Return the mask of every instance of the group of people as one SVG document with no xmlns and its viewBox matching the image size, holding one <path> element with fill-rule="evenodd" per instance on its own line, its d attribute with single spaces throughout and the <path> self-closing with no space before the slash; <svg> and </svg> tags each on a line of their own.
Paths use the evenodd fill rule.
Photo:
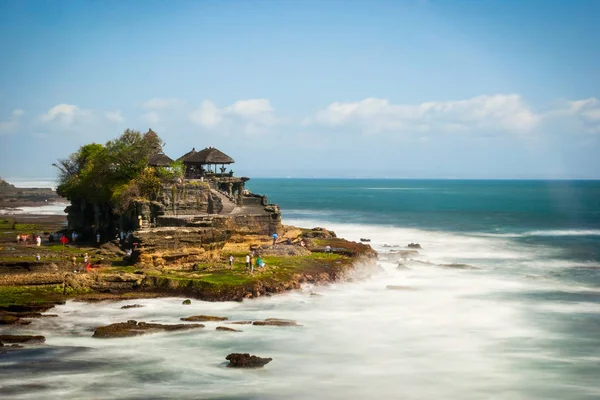
<svg viewBox="0 0 600 400">
<path fill-rule="evenodd" d="M 29 242 L 34 243 L 39 247 L 41 244 L 42 240 L 40 235 L 30 234 L 18 234 L 16 239 L 17 243 L 21 243 L 28 244 Z"/>
<path fill-rule="evenodd" d="M 245 266 L 252 272 L 254 271 L 254 267 L 260 268 L 264 268 L 266 265 L 265 261 L 258 255 L 255 259 L 255 253 L 253 252 L 249 252 L 245 257 Z M 233 266 L 234 260 L 234 256 L 230 254 L 229 259 L 229 265 L 231 269 Z"/>
<path fill-rule="evenodd" d="M 76 256 L 72 256 L 71 260 L 74 268 L 73 272 L 75 273 L 88 272 L 92 271 L 93 266 L 92 268 L 91 260 L 88 254 L 89 253 L 85 253 L 83 257 L 83 264 L 85 269 L 81 268 L 78 269 L 78 260 Z"/>
</svg>

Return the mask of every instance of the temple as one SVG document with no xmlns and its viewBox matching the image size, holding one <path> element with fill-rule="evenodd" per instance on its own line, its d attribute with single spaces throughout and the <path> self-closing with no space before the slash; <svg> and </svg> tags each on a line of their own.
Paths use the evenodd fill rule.
<svg viewBox="0 0 600 400">
<path fill-rule="evenodd" d="M 123 223 L 139 229 L 180 226 L 191 227 L 213 227 L 234 230 L 242 230 L 249 233 L 272 234 L 278 232 L 281 227 L 281 217 L 279 207 L 274 204 L 269 204 L 266 196 L 252 193 L 245 188 L 245 184 L 251 178 L 234 176 L 231 166 L 235 162 L 233 158 L 214 147 L 207 147 L 197 152 L 195 148 L 176 159 L 184 164 L 184 178 L 172 183 L 163 183 L 157 201 L 153 202 L 140 202 L 136 209 L 137 216 Z M 149 159 L 149 165 L 156 167 L 168 167 L 174 161 L 162 152 L 156 154 Z"/>
</svg>

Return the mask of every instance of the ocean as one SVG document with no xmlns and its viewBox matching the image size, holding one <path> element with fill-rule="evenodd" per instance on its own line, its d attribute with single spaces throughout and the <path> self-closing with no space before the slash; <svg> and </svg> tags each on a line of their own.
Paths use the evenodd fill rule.
<svg viewBox="0 0 600 400">
<path fill-rule="evenodd" d="M 350 180 L 320 179 L 251 179 L 246 186 L 282 207 L 283 223 L 305 227 L 323 226 L 352 241 L 367 237 L 379 255 L 380 272 L 367 279 L 313 287 L 274 297 L 222 303 L 193 301 L 191 306 L 182 306 L 179 298 L 93 303 L 68 302 L 49 311 L 60 316 L 33 320 L 31 325 L 17 328 L 20 333 L 45 334 L 48 345 L 0 355 L 0 394 L 2 398 L 191 399 L 600 399 L 600 181 Z M 204 330 L 107 340 L 92 339 L 93 327 L 129 319 L 176 324 L 180 317 L 199 314 L 217 315 L 235 319 L 287 318 L 297 320 L 303 327 L 266 327 L 241 325 L 242 333 L 215 332 L 216 323 L 208 322 Z M 235 370 L 226 368 L 225 356 L 232 352 L 247 352 L 274 360 L 261 370 Z M 414 241 L 423 248 L 400 266 L 392 253 Z M 141 303 L 145 307 L 121 310 L 123 304 Z M 400 285 L 408 290 L 388 290 L 388 285 Z M 0 327 L 0 332 L 17 331 L 15 327 Z M 469 269 L 447 267 L 464 263 Z"/>
</svg>

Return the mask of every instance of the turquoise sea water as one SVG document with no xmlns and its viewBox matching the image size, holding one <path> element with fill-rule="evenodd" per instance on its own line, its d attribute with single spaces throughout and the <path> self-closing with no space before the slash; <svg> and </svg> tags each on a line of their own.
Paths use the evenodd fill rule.
<svg viewBox="0 0 600 400">
<path fill-rule="evenodd" d="M 288 294 L 233 303 L 210 303 L 193 301 L 191 306 L 181 306 L 181 298 L 136 300 L 145 307 L 121 310 L 121 306 L 132 302 L 82 304 L 71 302 L 48 311 L 59 318 L 41 318 L 24 327 L 0 327 L 0 332 L 17 329 L 19 333 L 46 334 L 48 345 L 0 355 L 0 394 L 2 398 L 187 399 L 493 399 L 512 400 L 557 399 L 590 400 L 600 399 L 600 181 L 492 181 L 253 179 L 246 185 L 254 192 L 268 194 L 271 201 L 282 206 L 284 224 L 307 227 L 324 226 L 349 239 L 369 238 L 379 255 L 378 270 L 353 280 L 324 287 L 308 287 Z M 216 322 L 199 331 L 151 335 L 128 339 L 100 340 L 91 338 L 94 326 L 131 319 L 150 322 L 179 323 L 181 317 L 200 314 L 225 316 L 233 320 L 249 320 L 273 317 L 296 319 L 303 328 L 275 328 L 243 325 L 241 333 L 215 332 Z M 263 370 L 237 371 L 225 367 L 224 357 L 231 352 L 245 352 L 274 358 Z M 406 260 L 394 254 L 411 242 L 419 242 L 423 248 Z M 472 269 L 448 268 L 448 264 L 468 264 Z M 408 290 L 388 290 L 387 285 L 400 285 Z"/>
</svg>

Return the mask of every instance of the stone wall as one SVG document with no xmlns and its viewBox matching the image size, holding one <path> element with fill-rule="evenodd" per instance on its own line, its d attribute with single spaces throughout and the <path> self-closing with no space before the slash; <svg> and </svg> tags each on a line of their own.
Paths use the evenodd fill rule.
<svg viewBox="0 0 600 400">
<path fill-rule="evenodd" d="M 180 184 L 171 184 L 163 185 L 157 201 L 162 204 L 162 209 L 163 215 L 191 215 L 208 213 L 214 210 L 209 210 L 209 205 L 212 201 L 209 183 L 197 181 L 191 182 L 185 181 Z"/>
</svg>

